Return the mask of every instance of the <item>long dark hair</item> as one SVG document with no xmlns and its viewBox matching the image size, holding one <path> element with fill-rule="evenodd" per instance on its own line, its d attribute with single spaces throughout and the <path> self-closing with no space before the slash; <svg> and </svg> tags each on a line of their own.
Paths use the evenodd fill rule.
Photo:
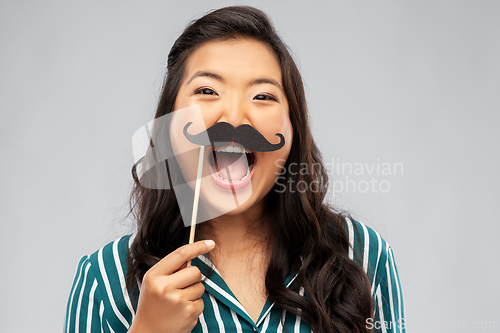
<svg viewBox="0 0 500 333">
<path fill-rule="evenodd" d="M 274 50 L 281 68 L 283 87 L 288 101 L 290 118 L 294 135 L 290 153 L 285 165 L 286 170 L 293 166 L 308 166 L 308 172 L 284 172 L 274 187 L 266 196 L 264 213 L 274 222 L 270 224 L 271 254 L 265 280 L 268 297 L 284 310 L 302 317 L 315 332 L 367 332 L 366 320 L 372 316 L 372 300 L 368 279 L 362 268 L 348 258 L 349 240 L 342 220 L 343 216 L 324 203 L 328 182 L 328 176 L 310 132 L 305 95 L 301 76 L 287 48 L 264 13 L 256 8 L 245 6 L 231 6 L 212 11 L 189 24 L 174 44 L 168 56 L 167 71 L 155 119 L 173 111 L 177 94 L 184 75 L 184 66 L 189 55 L 205 42 L 243 37 L 253 39 L 268 45 Z M 130 248 L 128 258 L 127 286 L 137 292 L 137 281 L 141 281 L 146 271 L 166 255 L 181 246 L 189 231 L 184 225 L 174 191 L 149 189 L 139 185 L 135 165 L 132 171 L 135 182 L 131 197 L 131 209 L 137 222 L 138 231 Z M 297 283 L 287 289 L 282 282 L 291 270 L 298 271 Z M 282 190 L 284 184 L 309 184 L 308 191 L 296 191 Z M 298 294 L 299 286 L 305 289 L 305 297 Z"/>
</svg>

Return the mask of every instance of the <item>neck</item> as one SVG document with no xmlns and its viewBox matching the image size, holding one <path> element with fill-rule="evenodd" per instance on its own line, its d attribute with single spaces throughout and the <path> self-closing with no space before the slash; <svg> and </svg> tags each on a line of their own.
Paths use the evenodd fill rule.
<svg viewBox="0 0 500 333">
<path fill-rule="evenodd" d="M 234 215 L 224 215 L 213 219 L 200 225 L 198 232 L 200 239 L 211 239 L 215 241 L 216 247 L 212 252 L 210 257 L 236 257 L 246 256 L 253 253 L 262 252 L 268 249 L 269 241 L 269 227 L 266 220 L 262 216 L 262 211 L 255 212 L 254 210 L 251 212 L 246 212 L 242 214 Z"/>
</svg>

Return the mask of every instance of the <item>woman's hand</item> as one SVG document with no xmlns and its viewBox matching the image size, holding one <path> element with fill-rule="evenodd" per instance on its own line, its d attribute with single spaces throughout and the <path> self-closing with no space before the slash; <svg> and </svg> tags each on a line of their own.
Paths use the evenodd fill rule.
<svg viewBox="0 0 500 333">
<path fill-rule="evenodd" d="M 205 307 L 201 297 L 206 289 L 200 281 L 202 277 L 200 270 L 195 266 L 186 267 L 188 262 L 200 255 L 211 251 L 215 245 L 212 240 L 197 242 L 183 246 L 169 254 L 148 270 L 143 278 L 139 299 L 137 313 L 130 328 L 129 333 L 139 332 L 144 333 L 153 332 L 157 333 L 164 332 L 173 333 L 190 332 L 196 324 L 199 316 Z"/>
</svg>

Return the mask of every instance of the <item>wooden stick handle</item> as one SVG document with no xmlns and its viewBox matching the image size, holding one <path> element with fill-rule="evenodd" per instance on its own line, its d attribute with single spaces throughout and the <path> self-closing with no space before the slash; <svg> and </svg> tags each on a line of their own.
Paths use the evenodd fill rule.
<svg viewBox="0 0 500 333">
<path fill-rule="evenodd" d="M 189 240 L 189 244 L 194 243 L 196 223 L 198 210 L 199 199 L 201 183 L 204 155 L 204 146 L 201 146 L 200 148 L 198 165 L 196 182 L 194 195 L 193 206 L 192 214 L 191 225 Z M 191 261 L 187 262 L 187 267 L 191 266 Z"/>
</svg>

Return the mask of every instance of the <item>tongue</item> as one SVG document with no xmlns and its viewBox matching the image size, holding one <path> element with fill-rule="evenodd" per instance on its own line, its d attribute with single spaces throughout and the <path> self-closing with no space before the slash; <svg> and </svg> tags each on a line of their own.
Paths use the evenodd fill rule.
<svg viewBox="0 0 500 333">
<path fill-rule="evenodd" d="M 248 169 L 248 164 L 246 154 L 234 153 L 214 152 L 217 164 L 218 173 L 224 180 L 229 181 L 230 178 L 232 183 L 233 182 L 241 180 L 246 174 Z"/>
</svg>

